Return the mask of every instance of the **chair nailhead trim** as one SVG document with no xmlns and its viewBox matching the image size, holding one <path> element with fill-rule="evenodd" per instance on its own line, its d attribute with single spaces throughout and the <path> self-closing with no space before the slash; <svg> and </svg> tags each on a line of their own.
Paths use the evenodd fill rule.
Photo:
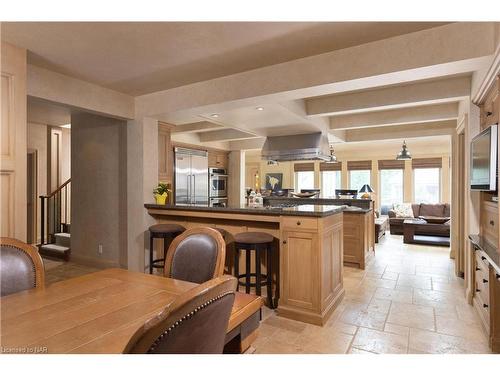
<svg viewBox="0 0 500 375">
<path fill-rule="evenodd" d="M 233 292 L 227 292 L 217 296 L 213 298 L 201 305 L 197 307 L 192 311 L 187 314 L 178 320 L 173 324 L 158 337 L 148 350 L 148 353 L 153 353 L 160 342 L 163 338 L 171 332 L 174 328 L 178 326 L 184 321 L 189 319 L 195 315 L 199 311 L 208 306 L 214 302 L 230 294 L 233 294 Z"/>
</svg>

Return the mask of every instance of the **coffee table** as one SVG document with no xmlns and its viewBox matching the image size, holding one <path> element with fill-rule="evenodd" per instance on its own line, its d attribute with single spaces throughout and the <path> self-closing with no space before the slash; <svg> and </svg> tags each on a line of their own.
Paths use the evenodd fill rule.
<svg viewBox="0 0 500 375">
<path fill-rule="evenodd" d="M 416 218 L 414 219 L 406 219 L 403 223 L 403 242 L 410 244 L 422 244 L 442 246 L 450 246 L 450 238 L 445 236 L 423 235 L 419 235 L 415 232 L 423 232 L 432 231 L 433 227 L 438 228 L 438 225 L 441 229 L 442 225 L 429 223 L 422 219 Z"/>
</svg>

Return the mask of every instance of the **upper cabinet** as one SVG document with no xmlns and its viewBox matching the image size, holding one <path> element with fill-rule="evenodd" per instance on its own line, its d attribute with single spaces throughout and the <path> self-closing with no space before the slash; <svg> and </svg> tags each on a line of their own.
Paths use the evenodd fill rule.
<svg viewBox="0 0 500 375">
<path fill-rule="evenodd" d="M 226 152 L 210 150 L 208 152 L 208 166 L 212 168 L 222 168 L 227 169 L 228 167 L 228 153 Z"/>
<path fill-rule="evenodd" d="M 173 149 L 171 139 L 171 131 L 173 127 L 172 125 L 160 122 L 158 124 L 158 181 L 168 183 L 173 183 L 173 168 L 174 160 Z"/>
</svg>

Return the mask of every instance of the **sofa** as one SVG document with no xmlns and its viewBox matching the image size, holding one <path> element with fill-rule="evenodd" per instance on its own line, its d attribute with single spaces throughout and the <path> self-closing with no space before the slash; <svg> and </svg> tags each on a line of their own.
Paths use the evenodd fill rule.
<svg viewBox="0 0 500 375">
<path fill-rule="evenodd" d="M 431 204 L 421 203 L 416 204 L 412 204 L 413 218 L 423 218 L 424 220 L 429 217 L 429 224 L 432 219 L 442 222 L 437 225 L 429 226 L 428 230 L 421 230 L 417 234 L 422 235 L 445 236 L 449 236 L 450 205 L 446 203 Z M 403 223 L 406 219 L 410 219 L 412 217 L 396 217 L 396 212 L 392 209 L 388 210 L 390 234 L 403 234 Z"/>
</svg>

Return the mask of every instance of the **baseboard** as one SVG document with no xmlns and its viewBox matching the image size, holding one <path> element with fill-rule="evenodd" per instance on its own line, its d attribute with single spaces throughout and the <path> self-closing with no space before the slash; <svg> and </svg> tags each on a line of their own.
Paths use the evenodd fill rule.
<svg viewBox="0 0 500 375">
<path fill-rule="evenodd" d="M 72 253 L 70 256 L 70 261 L 76 263 L 91 267 L 106 269 L 107 268 L 121 268 L 119 263 L 109 260 L 101 259 L 85 256 L 80 255 Z"/>
</svg>

